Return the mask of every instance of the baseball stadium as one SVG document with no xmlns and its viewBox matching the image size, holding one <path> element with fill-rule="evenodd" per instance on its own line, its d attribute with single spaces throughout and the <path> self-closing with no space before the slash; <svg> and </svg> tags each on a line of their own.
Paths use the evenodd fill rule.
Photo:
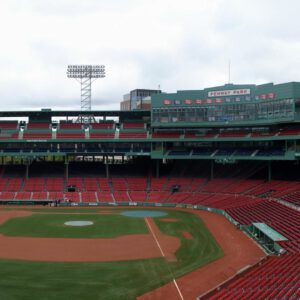
<svg viewBox="0 0 300 300">
<path fill-rule="evenodd" d="M 187 300 L 192 299 L 300 299 L 300 81 L 279 84 L 229 84 L 197 90 L 181 90 L 174 93 L 152 91 L 150 104 L 138 97 L 120 110 L 71 110 L 54 110 L 49 107 L 34 111 L 0 111 L 0 299 L 136 299 L 140 300 L 155 299 Z M 147 96 L 146 90 L 139 90 Z"/>
</svg>

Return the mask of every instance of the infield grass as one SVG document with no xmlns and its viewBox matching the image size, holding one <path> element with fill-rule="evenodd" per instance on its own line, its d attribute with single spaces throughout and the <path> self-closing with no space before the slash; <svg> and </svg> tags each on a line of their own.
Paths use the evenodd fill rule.
<svg viewBox="0 0 300 300">
<path fill-rule="evenodd" d="M 168 218 L 176 218 L 179 222 L 162 222 L 158 217 L 154 219 L 160 230 L 166 234 L 176 236 L 181 240 L 181 248 L 176 252 L 177 262 L 168 262 L 163 258 L 129 261 L 90 263 L 56 263 L 0 260 L 0 299 L 11 300 L 17 299 L 32 300 L 43 299 L 60 300 L 64 299 L 81 300 L 105 299 L 109 300 L 122 299 L 133 299 L 172 280 L 173 276 L 178 277 L 222 256 L 223 254 L 213 237 L 199 218 L 195 215 L 184 211 L 166 210 L 160 209 L 168 213 Z M 142 222 L 143 226 L 138 225 L 135 229 L 142 230 L 145 225 L 143 219 L 133 218 L 125 218 L 128 223 L 133 221 Z M 13 235 L 12 224 L 3 224 L 0 232 L 5 228 Z M 185 239 L 180 231 L 187 231 L 194 237 L 190 240 Z M 58 215 L 47 214 L 43 209 L 43 215 L 36 215 L 45 218 L 52 216 L 56 218 Z M 122 222 L 122 226 L 112 226 L 107 223 L 105 227 L 115 228 L 120 227 L 127 227 Z M 112 217 L 112 223 L 115 215 L 102 215 L 98 217 Z M 84 213 L 84 220 L 89 220 Z M 27 231 L 22 227 L 23 234 Z M 17 231 L 21 229 L 14 226 Z M 109 218 L 105 221 L 110 223 Z M 121 210 L 115 208 L 116 212 Z"/>
</svg>

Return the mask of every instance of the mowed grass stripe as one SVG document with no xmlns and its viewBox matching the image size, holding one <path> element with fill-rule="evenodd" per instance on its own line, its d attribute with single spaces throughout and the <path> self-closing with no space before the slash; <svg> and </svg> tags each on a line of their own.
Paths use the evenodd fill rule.
<svg viewBox="0 0 300 300">
<path fill-rule="evenodd" d="M 0 233 L 9 236 L 38 237 L 51 237 L 55 238 L 59 237 L 64 238 L 112 238 L 124 235 L 135 234 L 144 234 L 148 233 L 148 230 L 143 219 L 137 218 L 129 218 L 117 214 L 109 215 L 83 214 L 85 215 L 75 214 L 33 214 L 32 216 L 15 218 L 9 220 L 0 226 Z M 63 225 L 66 221 L 91 221 L 95 224 L 89 226 L 77 227 Z"/>
</svg>

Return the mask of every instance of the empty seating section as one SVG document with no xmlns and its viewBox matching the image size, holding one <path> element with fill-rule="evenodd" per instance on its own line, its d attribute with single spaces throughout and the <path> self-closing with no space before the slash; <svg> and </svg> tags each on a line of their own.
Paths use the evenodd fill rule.
<svg viewBox="0 0 300 300">
<path fill-rule="evenodd" d="M 102 191 L 110 191 L 110 187 L 109 180 L 106 178 L 99 178 L 99 183 L 101 192 Z"/>
<path fill-rule="evenodd" d="M 94 132 L 90 132 L 90 139 L 114 139 L 115 135 L 115 132 L 98 132 L 92 131 Z"/>
<path fill-rule="evenodd" d="M 62 192 L 56 192 L 52 191 L 48 193 L 48 200 L 53 201 L 58 200 L 56 201 L 60 200 L 58 201 L 63 201 L 65 200 L 64 195 L 64 193 Z"/>
<path fill-rule="evenodd" d="M 102 122 L 98 123 L 92 123 L 91 126 L 92 129 L 113 129 L 114 127 L 114 123 L 112 122 Z"/>
<path fill-rule="evenodd" d="M 300 129 L 298 128 L 294 128 L 296 129 L 284 129 L 278 132 L 280 133 L 278 135 L 284 136 L 285 135 L 299 135 L 300 133 Z"/>
<path fill-rule="evenodd" d="M 175 193 L 171 193 L 168 198 L 166 202 L 173 203 L 185 203 L 183 202 L 189 198 L 191 194 L 187 192 L 177 192 Z"/>
<path fill-rule="evenodd" d="M 125 191 L 114 191 L 113 195 L 116 202 L 130 202 L 130 198 L 128 196 L 127 191 L 123 190 Z"/>
<path fill-rule="evenodd" d="M 59 125 L 59 129 L 62 130 L 62 129 L 65 130 L 81 130 L 83 128 L 83 124 L 79 123 L 73 123 L 65 122 L 61 122 Z"/>
<path fill-rule="evenodd" d="M 152 138 L 180 138 L 181 134 L 180 132 L 175 132 L 169 131 L 171 132 L 153 132 L 152 134 Z"/>
<path fill-rule="evenodd" d="M 19 200 L 31 200 L 31 192 L 16 192 L 15 195 L 15 200 L 21 201 Z"/>
<path fill-rule="evenodd" d="M 258 138 L 266 137 L 270 137 L 274 136 L 277 132 L 252 132 L 251 135 L 251 137 Z"/>
<path fill-rule="evenodd" d="M 0 178 L 0 191 L 6 191 L 6 187 L 8 183 L 9 179 L 7 178 Z"/>
<path fill-rule="evenodd" d="M 77 131 L 79 132 L 69 132 L 63 131 L 65 132 L 59 131 L 56 135 L 57 139 L 84 139 L 85 137 L 85 132 L 81 131 L 83 132 Z"/>
<path fill-rule="evenodd" d="M 145 123 L 137 122 L 126 122 L 122 124 L 122 128 L 125 129 L 144 129 L 145 127 Z"/>
<path fill-rule="evenodd" d="M 20 178 L 10 178 L 6 186 L 6 191 L 16 192 L 21 190 L 22 184 L 23 184 L 23 180 Z"/>
<path fill-rule="evenodd" d="M 15 192 L 1 192 L 0 195 L 0 200 L 13 200 L 15 196 Z"/>
<path fill-rule="evenodd" d="M 33 132 L 25 131 L 23 134 L 23 139 L 52 139 L 52 133 L 51 131 L 43 132 L 35 132 L 37 131 Z"/>
<path fill-rule="evenodd" d="M 18 139 L 19 136 L 18 121 L 0 121 L 0 138 L 1 140 L 10 139 Z"/>
<path fill-rule="evenodd" d="M 297 205 L 300 206 L 300 190 L 299 189 L 298 191 L 291 193 L 287 195 L 284 195 L 280 198 L 286 201 Z"/>
<path fill-rule="evenodd" d="M 92 177 L 91 178 L 87 177 L 85 177 L 84 180 L 84 190 L 87 191 L 96 191 L 100 190 L 100 188 L 99 183 L 97 179 Z"/>
<path fill-rule="evenodd" d="M 27 130 L 33 129 L 36 130 L 41 130 L 50 129 L 50 125 L 49 123 L 39 122 L 29 122 L 27 125 Z"/>
<path fill-rule="evenodd" d="M 18 125 L 18 121 L 0 121 L 0 129 L 3 130 L 16 130 Z"/>
<path fill-rule="evenodd" d="M 97 202 L 97 200 L 96 191 L 83 191 L 82 193 L 81 191 L 81 196 L 82 202 Z"/>
<path fill-rule="evenodd" d="M 76 177 L 72 178 L 69 178 L 67 183 L 68 187 L 72 187 L 77 191 L 82 191 L 83 189 L 83 179 L 80 177 Z"/>
<path fill-rule="evenodd" d="M 167 184 L 167 179 L 165 178 L 151 178 L 151 186 L 150 190 L 155 191 L 159 191 L 164 189 Z"/>
<path fill-rule="evenodd" d="M 202 190 L 200 191 L 207 192 L 219 192 L 226 188 L 232 184 L 237 180 L 235 179 L 214 179 L 210 181 L 202 188 Z"/>
<path fill-rule="evenodd" d="M 65 192 L 64 194 L 64 198 L 63 198 L 65 202 L 81 202 L 81 194 L 78 192 Z"/>
<path fill-rule="evenodd" d="M 129 192 L 129 196 L 132 202 L 146 202 L 147 200 L 147 192 L 145 191 L 139 191 L 133 190 Z"/>
<path fill-rule="evenodd" d="M 1 131 L 0 135 L 0 139 L 18 139 L 19 135 L 19 133 L 17 132 L 11 132 Z"/>
<path fill-rule="evenodd" d="M 300 254 L 297 255 L 286 255 L 282 257 L 272 257 L 263 262 L 261 266 L 252 269 L 239 276 L 236 280 L 232 281 L 223 287 L 219 292 L 209 298 L 214 300 L 229 299 L 295 299 L 293 300 L 299 299 L 300 295 Z"/>
<path fill-rule="evenodd" d="M 59 139 L 84 139 L 85 137 L 84 124 L 78 123 L 61 122 L 59 125 L 59 127 L 56 133 L 56 138 Z"/>
<path fill-rule="evenodd" d="M 126 191 L 128 188 L 127 183 L 125 179 L 126 178 L 113 178 L 111 179 L 113 190 L 116 191 Z"/>
<path fill-rule="evenodd" d="M 167 202 L 169 202 L 168 199 L 171 195 L 171 192 L 159 191 L 150 191 L 148 201 L 153 203 L 158 202 L 162 203 Z"/>
<path fill-rule="evenodd" d="M 114 201 L 110 192 L 108 191 L 104 191 L 100 192 L 97 192 L 97 197 L 99 202 L 114 202 Z"/>
<path fill-rule="evenodd" d="M 262 185 L 265 182 L 262 180 L 242 180 L 240 181 L 234 182 L 234 183 L 222 189 L 222 193 L 239 194 L 248 192 L 251 193 L 250 191 L 258 186 Z"/>
<path fill-rule="evenodd" d="M 29 178 L 25 181 L 23 190 L 26 191 L 34 191 L 38 192 L 41 191 L 45 191 L 45 179 L 43 178 L 38 177 L 36 178 Z"/>
<path fill-rule="evenodd" d="M 128 177 L 126 178 L 128 189 L 128 190 L 137 191 L 145 191 L 147 188 L 147 178 L 143 177 Z"/>
<path fill-rule="evenodd" d="M 222 132 L 217 136 L 220 138 L 224 138 L 239 137 L 245 137 L 250 133 L 248 132 Z"/>
<path fill-rule="evenodd" d="M 63 192 L 64 190 L 64 179 L 59 177 L 48 177 L 46 180 L 46 190 L 50 192 Z"/>
<path fill-rule="evenodd" d="M 209 180 L 204 178 L 168 177 L 153 178 L 139 177 L 113 177 L 109 179 L 101 177 L 71 177 L 66 181 L 61 177 L 50 177 L 12 178 L 0 177 L 0 201 L 24 201 L 28 200 L 35 201 L 56 200 L 68 202 L 96 203 L 107 202 L 114 203 L 133 202 L 165 203 L 199 205 L 223 210 L 241 225 L 248 225 L 254 222 L 263 222 L 270 226 L 287 238 L 289 240 L 277 243 L 288 252 L 278 257 L 272 257 L 260 263 L 260 265 L 241 273 L 235 278 L 224 284 L 210 299 L 300 299 L 300 221 L 300 212 L 280 203 L 275 199 L 281 199 L 299 205 L 300 201 L 300 182 L 273 180 L 268 182 L 258 179 L 254 180 L 246 179 L 228 179 L 220 178 Z M 67 191 L 68 186 L 75 186 L 75 192 Z"/>
<path fill-rule="evenodd" d="M 119 138 L 122 139 L 143 139 L 147 138 L 147 132 L 132 132 L 134 131 L 127 132 L 121 131 L 119 134 Z"/>
<path fill-rule="evenodd" d="M 32 192 L 31 200 L 38 201 L 43 201 L 48 200 L 48 192 Z"/>
</svg>

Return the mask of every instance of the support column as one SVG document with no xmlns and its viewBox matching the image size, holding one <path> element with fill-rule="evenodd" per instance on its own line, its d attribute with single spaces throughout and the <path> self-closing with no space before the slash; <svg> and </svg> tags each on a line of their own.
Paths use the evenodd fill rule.
<svg viewBox="0 0 300 300">
<path fill-rule="evenodd" d="M 157 158 L 156 163 L 156 168 L 155 173 L 156 171 L 156 177 L 158 178 L 160 175 L 159 161 Z"/>
<path fill-rule="evenodd" d="M 213 180 L 214 178 L 214 160 L 211 160 L 210 163 L 210 180 Z"/>
<path fill-rule="evenodd" d="M 69 174 L 69 162 L 66 157 L 65 162 L 65 178 L 66 182 L 68 182 Z"/>
<path fill-rule="evenodd" d="M 106 178 L 109 178 L 109 169 L 108 158 L 106 155 L 106 165 L 105 163 L 106 169 Z"/>
<path fill-rule="evenodd" d="M 272 164 L 271 163 L 273 162 L 269 161 L 268 162 L 268 181 L 271 181 L 272 179 Z"/>
<path fill-rule="evenodd" d="M 29 162 L 27 161 L 25 165 L 26 168 L 25 173 L 25 178 L 28 179 L 29 175 Z"/>
</svg>

